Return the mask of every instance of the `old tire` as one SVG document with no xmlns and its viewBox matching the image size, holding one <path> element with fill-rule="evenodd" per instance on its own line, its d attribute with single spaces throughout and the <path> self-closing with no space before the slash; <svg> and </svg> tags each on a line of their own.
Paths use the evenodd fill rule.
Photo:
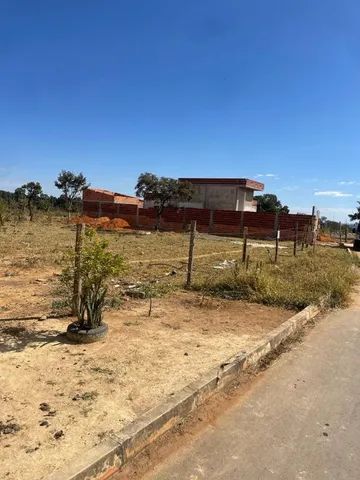
<svg viewBox="0 0 360 480">
<path fill-rule="evenodd" d="M 108 331 L 108 326 L 106 323 L 102 323 L 100 326 L 91 329 L 81 328 L 78 323 L 75 322 L 70 324 L 67 328 L 66 337 L 73 342 L 82 344 L 93 343 L 103 339 L 107 335 Z"/>
<path fill-rule="evenodd" d="M 355 239 L 354 242 L 354 248 L 353 246 L 354 251 L 360 252 L 360 239 Z"/>
</svg>

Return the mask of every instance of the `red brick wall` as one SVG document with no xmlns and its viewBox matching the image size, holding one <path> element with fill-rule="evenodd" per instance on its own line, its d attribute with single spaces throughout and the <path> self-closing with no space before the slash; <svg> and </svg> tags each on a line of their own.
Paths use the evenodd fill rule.
<svg viewBox="0 0 360 480">
<path fill-rule="evenodd" d="M 143 206 L 143 201 L 140 199 L 135 197 L 119 194 L 114 193 L 109 191 L 98 189 L 89 188 L 83 191 L 83 201 L 88 202 L 104 202 L 135 205 Z"/>
<path fill-rule="evenodd" d="M 102 191 L 95 189 L 94 189 L 88 188 L 90 189 L 85 189 L 83 192 L 83 200 L 84 202 L 93 201 L 114 202 L 114 195 L 110 192 Z"/>
<path fill-rule="evenodd" d="M 188 228 L 191 220 L 197 220 L 197 231 L 216 234 L 242 235 L 244 226 L 248 228 L 249 236 L 255 238 L 274 238 L 277 224 L 281 232 L 281 240 L 293 239 L 296 223 L 300 232 L 304 231 L 305 227 L 311 223 L 312 219 L 311 215 L 282 214 L 278 215 L 270 213 L 236 212 L 237 211 L 216 210 L 212 212 L 208 209 L 176 208 L 169 207 L 164 210 L 161 220 L 161 228 L 167 230 L 182 231 Z M 151 208 L 146 209 L 133 205 L 105 202 L 83 201 L 83 214 L 94 217 L 105 216 L 112 218 L 120 217 L 126 219 L 132 227 L 154 228 L 156 215 L 155 209 Z"/>
</svg>

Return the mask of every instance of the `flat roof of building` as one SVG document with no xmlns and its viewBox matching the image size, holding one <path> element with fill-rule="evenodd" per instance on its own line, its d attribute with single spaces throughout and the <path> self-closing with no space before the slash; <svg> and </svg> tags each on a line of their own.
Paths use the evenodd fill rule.
<svg viewBox="0 0 360 480">
<path fill-rule="evenodd" d="M 179 178 L 179 181 L 187 181 L 193 184 L 201 184 L 224 185 L 236 185 L 253 190 L 261 191 L 264 190 L 264 184 L 251 179 L 243 178 Z"/>
</svg>

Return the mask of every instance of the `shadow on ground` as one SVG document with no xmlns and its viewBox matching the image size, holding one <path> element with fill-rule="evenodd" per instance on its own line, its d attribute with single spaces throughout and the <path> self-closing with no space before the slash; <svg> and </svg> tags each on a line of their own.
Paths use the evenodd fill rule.
<svg viewBox="0 0 360 480">
<path fill-rule="evenodd" d="M 20 352 L 27 348 L 40 348 L 50 344 L 54 344 L 54 346 L 64 344 L 72 344 L 67 338 L 64 332 L 57 330 L 34 330 L 21 326 L 0 326 L 0 353 L 11 352 Z"/>
</svg>

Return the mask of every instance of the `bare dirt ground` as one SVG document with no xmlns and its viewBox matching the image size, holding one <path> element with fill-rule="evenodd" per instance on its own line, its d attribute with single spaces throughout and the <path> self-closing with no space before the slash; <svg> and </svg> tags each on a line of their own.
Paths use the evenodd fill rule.
<svg viewBox="0 0 360 480">
<path fill-rule="evenodd" d="M 291 316 L 291 311 L 238 301 L 203 299 L 198 294 L 183 291 L 189 240 L 188 235 L 167 233 L 144 235 L 137 233 L 100 233 L 108 239 L 112 251 L 123 254 L 129 266 L 125 279 L 129 282 L 145 281 L 163 276 L 177 290 L 168 297 L 153 299 L 153 314 L 148 318 L 149 300 L 126 300 L 120 309 L 106 312 L 105 319 L 111 328 L 107 340 L 91 345 L 81 346 L 68 343 L 63 333 L 71 319 L 48 319 L 44 321 L 1 321 L 7 317 L 49 314 L 53 307 L 54 293 L 63 253 L 74 244 L 74 228 L 59 220 L 40 219 L 36 224 L 23 223 L 0 231 L 0 386 L 0 478 L 15 480 L 45 479 L 52 471 L 60 469 L 87 449 L 120 431 L 124 426 L 183 387 L 220 362 L 240 351 L 249 349 L 263 336 Z M 232 239 L 204 235 L 197 239 L 195 251 L 195 278 L 217 274 L 214 266 L 240 257 L 241 246 Z M 251 247 L 253 259 L 266 261 L 268 252 L 257 244 Z M 290 254 L 285 248 L 283 258 Z M 166 276 L 175 269 L 176 275 Z"/>
<path fill-rule="evenodd" d="M 169 298 L 155 299 L 152 317 L 148 317 L 148 300 L 129 300 L 121 310 L 108 312 L 106 318 L 112 332 L 104 342 L 83 346 L 68 344 L 63 334 L 70 319 L 37 321 L 14 321 L 0 323 L 0 379 L 1 383 L 0 404 L 0 446 L 2 453 L 0 465 L 0 478 L 15 479 L 42 479 L 106 437 L 112 435 L 138 416 L 190 382 L 219 362 L 239 351 L 249 349 L 264 334 L 284 321 L 292 314 L 288 311 L 232 301 L 206 300 L 201 308 L 199 296 L 193 293 L 179 292 Z M 42 304 L 40 290 L 45 288 L 42 282 L 29 283 L 38 303 L 30 308 L 34 310 Z M 20 293 L 18 305 L 25 306 L 26 298 Z M 8 289 L 19 290 L 7 277 Z M 11 312 L 20 312 L 20 307 L 9 306 Z"/>
<path fill-rule="evenodd" d="M 53 294 L 56 284 L 57 276 L 53 269 L 48 268 L 25 270 L 20 272 L 12 270 L 9 276 L 6 271 L 0 269 L 0 318 L 19 316 L 41 315 L 50 312 L 52 308 Z"/>
</svg>

